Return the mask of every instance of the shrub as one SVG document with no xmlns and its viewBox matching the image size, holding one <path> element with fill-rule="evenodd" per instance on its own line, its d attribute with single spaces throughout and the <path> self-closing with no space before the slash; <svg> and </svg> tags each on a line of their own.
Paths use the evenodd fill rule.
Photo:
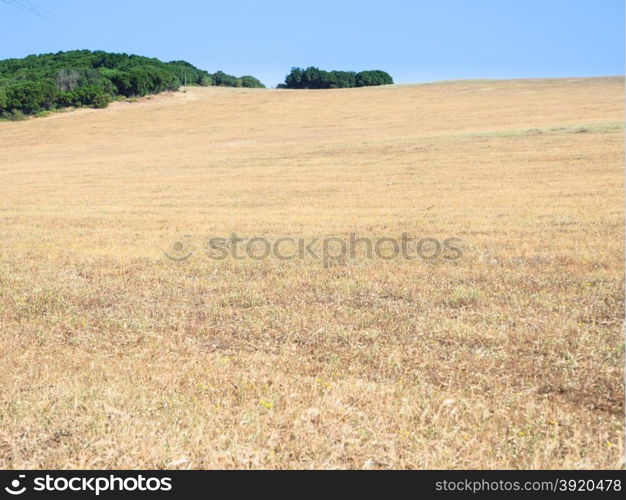
<svg viewBox="0 0 626 500">
<path fill-rule="evenodd" d="M 58 94 L 55 84 L 51 81 L 43 80 L 45 81 L 21 81 L 7 86 L 4 90 L 6 97 L 6 106 L 8 110 L 18 110 L 28 114 L 33 114 L 38 112 L 43 109 L 48 109 L 52 104 Z"/>
<path fill-rule="evenodd" d="M 241 79 L 231 75 L 229 75 L 221 71 L 219 71 L 213 74 L 213 79 L 214 85 L 218 86 L 237 87 L 241 87 L 242 83 Z"/>
<path fill-rule="evenodd" d="M 97 97 L 102 94 L 101 90 L 97 87 L 93 86 L 84 86 L 76 89 L 70 93 L 73 98 L 73 105 L 78 106 L 88 105 L 92 105 Z"/>
<path fill-rule="evenodd" d="M 242 85 L 242 87 L 251 88 L 265 88 L 265 84 L 264 86 L 258 79 L 254 77 L 249 75 L 247 75 L 240 77 L 240 78 Z"/>
<path fill-rule="evenodd" d="M 27 119 L 27 115 L 25 115 L 22 111 L 18 110 L 13 110 L 15 111 L 5 111 L 1 113 L 0 114 L 0 118 L 5 120 L 16 121 L 22 121 Z"/>
<path fill-rule="evenodd" d="M 108 107 L 112 100 L 112 97 L 108 94 L 100 94 L 102 95 L 98 95 L 94 98 L 93 103 L 94 107 L 98 109 L 103 109 Z"/>
</svg>

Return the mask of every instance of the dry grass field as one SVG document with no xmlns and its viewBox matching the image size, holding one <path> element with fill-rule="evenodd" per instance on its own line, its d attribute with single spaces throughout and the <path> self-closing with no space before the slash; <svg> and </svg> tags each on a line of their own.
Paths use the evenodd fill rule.
<svg viewBox="0 0 626 500">
<path fill-rule="evenodd" d="M 457 82 L 347 90 L 297 91 L 196 88 L 97 110 L 79 110 L 16 123 L 0 122 L 0 468 L 611 468 L 623 466 L 624 444 L 624 78 L 592 79 Z M 314 260 L 211 260 L 202 249 L 202 239 L 234 233 L 244 236 L 320 238 L 326 236 L 419 237 L 460 238 L 464 251 L 460 261 L 355 259 L 329 268 Z M 188 234 L 196 253 L 186 262 L 170 262 L 162 252 Z"/>
</svg>

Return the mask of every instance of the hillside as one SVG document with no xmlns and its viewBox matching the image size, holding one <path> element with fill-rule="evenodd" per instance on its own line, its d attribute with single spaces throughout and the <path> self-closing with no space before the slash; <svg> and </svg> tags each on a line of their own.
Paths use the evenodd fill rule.
<svg viewBox="0 0 626 500">
<path fill-rule="evenodd" d="M 111 105 L 105 110 L 82 109 L 24 122 L 0 122 L 0 184 L 3 253 L 0 270 L 0 467 L 30 468 L 270 467 L 439 468 L 615 468 L 623 456 L 624 78 L 449 82 L 318 91 L 196 87 Z M 401 234 L 462 241 L 464 255 L 457 262 L 356 259 L 327 268 L 314 260 L 210 260 L 201 249 L 208 237 L 229 237 L 234 232 L 245 237 L 342 237 L 399 238 Z M 179 240 L 196 250 L 186 262 L 174 263 L 163 256 Z"/>
<path fill-rule="evenodd" d="M 70 107 L 92 106 L 98 108 L 106 108 L 110 101 L 178 90 L 181 85 L 221 86 L 255 88 L 265 88 L 259 80 L 249 75 L 238 78 L 219 71 L 213 75 L 185 61 L 164 62 L 157 59 L 133 55 L 84 50 L 71 51 L 29 56 L 21 59 L 0 60 L 0 119 L 21 120 L 26 115 L 40 114 Z"/>
</svg>

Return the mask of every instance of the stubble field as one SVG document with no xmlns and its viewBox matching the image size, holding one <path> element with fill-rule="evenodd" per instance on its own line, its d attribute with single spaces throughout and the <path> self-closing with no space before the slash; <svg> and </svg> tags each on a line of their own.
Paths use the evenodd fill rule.
<svg viewBox="0 0 626 500">
<path fill-rule="evenodd" d="M 624 78 L 593 79 L 453 82 L 347 90 L 293 91 L 197 88 L 98 110 L 80 110 L 17 123 L 0 123 L 0 468 L 611 468 L 623 466 L 624 396 Z M 245 237 L 372 237 L 460 238 L 464 251 L 461 260 L 354 259 L 328 268 L 314 260 L 213 260 L 202 249 L 204 239 L 235 233 Z M 196 252 L 180 264 L 163 256 L 180 239 Z"/>
</svg>

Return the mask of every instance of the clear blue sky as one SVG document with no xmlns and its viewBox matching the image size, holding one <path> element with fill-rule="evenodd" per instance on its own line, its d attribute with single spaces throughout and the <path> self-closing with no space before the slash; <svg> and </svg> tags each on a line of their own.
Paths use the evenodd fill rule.
<svg viewBox="0 0 626 500">
<path fill-rule="evenodd" d="M 503 78 L 624 75 L 624 0 L 417 0 L 178 0 L 0 0 L 0 59 L 73 49 L 98 49 L 157 57 L 164 60 L 183 59 L 212 72 L 219 70 L 238 75 L 254 74 L 270 87 L 281 82 L 292 66 L 318 66 L 324 69 L 382 69 L 390 72 L 398 83 L 404 83 L 469 78 Z"/>
</svg>

